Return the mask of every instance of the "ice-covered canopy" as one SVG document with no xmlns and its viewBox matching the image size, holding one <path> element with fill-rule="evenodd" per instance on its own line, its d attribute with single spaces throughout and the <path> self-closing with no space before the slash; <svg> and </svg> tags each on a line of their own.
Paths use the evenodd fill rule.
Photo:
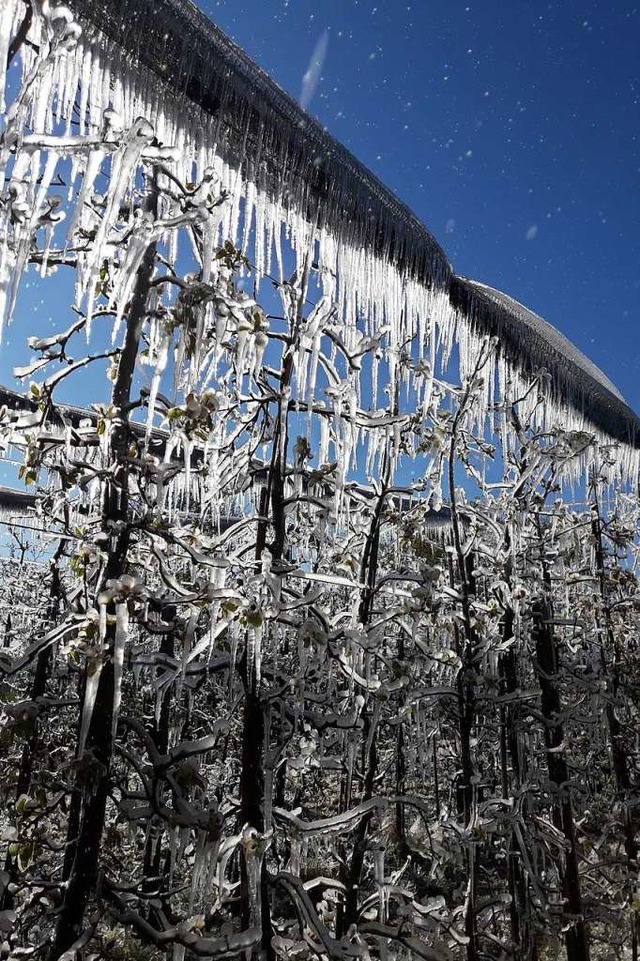
<svg viewBox="0 0 640 961">
<path fill-rule="evenodd" d="M 549 388 L 554 400 L 560 405 L 567 405 L 581 412 L 597 427 L 612 438 L 637 447 L 640 442 L 639 419 L 609 378 L 572 343 L 552 325 L 508 295 L 478 282 L 455 276 L 451 285 L 451 299 L 466 322 L 479 333 L 498 337 L 502 354 L 510 364 L 524 375 L 533 375 L 537 369 L 544 368 L 551 374 Z"/>
<path fill-rule="evenodd" d="M 244 179 L 278 203 L 301 212 L 309 222 L 327 230 L 341 242 L 398 266 L 402 273 L 435 287 L 446 287 L 452 272 L 445 254 L 426 228 L 402 202 L 288 95 L 189 0 L 134 0 L 133 4 L 109 0 L 84 0 L 73 7 L 85 26 L 85 34 L 101 43 L 116 44 L 121 56 L 114 55 L 112 70 L 147 69 L 162 84 L 162 107 L 174 104 L 183 112 L 185 103 L 193 105 L 190 117 L 187 111 L 186 122 L 193 124 L 192 134 L 199 135 L 195 128 L 205 117 L 215 120 L 205 147 L 242 171 Z"/>
<path fill-rule="evenodd" d="M 52 70 L 35 81 L 30 123 L 52 133 L 75 116 L 81 137 L 105 133 L 105 110 L 126 128 L 142 117 L 150 122 L 159 145 L 176 147 L 174 170 L 186 182 L 212 168 L 233 200 L 222 231 L 251 254 L 257 277 L 282 268 L 283 229 L 300 261 L 312 248 L 324 294 L 334 302 L 347 334 L 363 321 L 368 335 L 386 327 L 385 343 L 392 352 L 412 340 L 420 357 L 433 357 L 434 344 L 448 346 L 458 337 L 463 370 L 483 337 L 497 336 L 496 369 L 500 391 L 515 398 L 542 368 L 550 375 L 539 380 L 546 401 L 534 415 L 540 426 L 592 431 L 602 439 L 622 442 L 628 456 L 640 447 L 640 421 L 605 375 L 549 324 L 504 294 L 456 276 L 442 249 L 421 222 L 387 188 L 330 135 L 189 1 L 183 0 L 72 0 L 70 8 L 82 31 Z M 5 38 L 19 30 L 26 10 L 22 0 L 8 0 L 2 20 Z M 87 159 L 85 177 L 98 168 Z M 494 396 L 493 387 L 487 391 L 488 403 Z M 34 21 L 32 33 L 42 28 Z"/>
</svg>

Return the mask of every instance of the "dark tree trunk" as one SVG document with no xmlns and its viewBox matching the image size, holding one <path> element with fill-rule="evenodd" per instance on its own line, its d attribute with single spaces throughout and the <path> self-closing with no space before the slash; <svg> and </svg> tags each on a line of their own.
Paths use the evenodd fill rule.
<svg viewBox="0 0 640 961">
<path fill-rule="evenodd" d="M 513 831 L 510 838 L 507 864 L 509 893 L 511 900 L 509 912 L 514 955 L 517 961 L 532 961 L 536 956 L 535 940 L 531 922 L 530 900 L 518 839 Z M 519 705 L 511 699 L 500 706 L 500 744 L 502 793 L 505 798 L 512 797 L 521 786 L 522 776 L 520 761 L 520 730 Z M 501 655 L 499 664 L 500 676 L 500 692 L 503 698 L 516 695 L 518 684 L 516 654 L 512 645 Z M 504 641 L 513 640 L 514 615 L 512 608 L 507 608 L 503 617 L 502 636 Z"/>
<path fill-rule="evenodd" d="M 471 603 L 475 590 L 472 553 L 465 554 L 462 547 L 461 522 L 457 504 L 455 482 L 456 443 L 461 419 L 465 412 L 468 399 L 468 389 L 453 420 L 448 463 L 448 484 L 451 509 L 454 555 L 450 560 L 449 570 L 451 586 L 460 588 L 462 631 L 454 624 L 456 645 L 461 664 L 456 679 L 461 778 L 457 788 L 458 811 L 465 827 L 471 822 L 474 809 L 474 784 L 476 771 L 472 748 L 472 739 L 476 721 L 477 664 L 475 659 L 477 648 L 477 636 L 472 626 Z M 464 930 L 468 940 L 466 950 L 467 961 L 478 961 L 479 954 L 476 918 L 477 890 L 477 857 L 476 842 L 468 841 L 467 849 L 468 890 L 464 912 Z M 453 565 L 454 556 L 457 570 Z"/>
<path fill-rule="evenodd" d="M 536 647 L 536 668 L 541 690 L 541 707 L 545 722 L 544 738 L 547 751 L 547 764 L 553 795 L 553 819 L 555 827 L 563 833 L 568 845 L 564 867 L 561 871 L 561 882 L 566 911 L 574 919 L 565 934 L 567 961 L 589 961 L 589 948 L 587 927 L 584 920 L 573 805 L 570 792 L 568 767 L 560 748 L 564 739 L 564 729 L 561 721 L 562 705 L 558 684 L 558 658 L 552 623 L 553 613 L 551 605 L 547 600 L 541 599 L 532 605 L 533 623 L 533 637 Z"/>
<path fill-rule="evenodd" d="M 357 924 L 359 915 L 359 889 L 367 846 L 368 828 L 372 815 L 366 815 L 360 821 L 354 833 L 354 841 L 350 861 L 345 878 L 346 891 L 344 903 L 344 910 L 341 920 L 341 930 L 337 931 L 338 937 L 345 935 L 352 924 Z M 369 742 L 369 749 L 366 757 L 363 757 L 363 767 L 365 771 L 364 785 L 361 801 L 366 801 L 372 798 L 377 767 L 376 731 L 371 729 L 371 725 L 376 723 L 374 714 L 365 718 L 365 725 L 363 735 Z"/>
<path fill-rule="evenodd" d="M 56 929 L 50 960 L 55 961 L 74 944 L 83 931 L 87 904 L 94 895 L 100 868 L 100 857 L 107 802 L 110 789 L 110 768 L 112 756 L 112 727 L 115 681 L 113 655 L 115 628 L 109 624 L 106 637 L 107 660 L 102 669 L 86 743 L 85 758 L 91 759 L 93 784 L 84 794 L 77 839 L 73 848 L 73 860 Z M 111 537 L 111 548 L 103 580 L 117 580 L 126 570 L 129 543 L 128 516 L 128 481 L 127 454 L 130 441 L 129 422 L 129 408 L 134 370 L 146 313 L 147 302 L 155 261 L 155 244 L 151 244 L 147 250 L 138 271 L 128 317 L 124 348 L 120 356 L 117 376 L 111 401 L 121 417 L 112 430 L 110 449 L 113 472 L 106 484 L 103 525 Z M 157 202 L 157 189 L 155 184 L 146 201 L 147 210 L 155 213 Z M 115 604 L 110 602 L 107 614 L 115 615 Z M 71 834 L 67 840 L 73 845 L 74 838 Z"/>
<path fill-rule="evenodd" d="M 143 862 L 143 874 L 144 878 L 142 886 L 146 893 L 156 892 L 161 893 L 161 866 L 164 852 L 162 842 L 163 826 L 156 827 L 152 826 L 150 835 L 146 840 Z M 157 750 L 160 755 L 167 755 L 169 748 L 169 740 L 170 724 L 173 696 L 173 691 L 170 689 L 163 694 L 158 720 L 153 729 L 152 736 Z M 160 653 L 171 659 L 174 655 L 174 639 L 173 630 L 169 629 L 162 637 L 160 645 Z M 163 617 L 173 622 L 176 615 L 176 608 L 172 605 L 170 609 L 163 612 Z M 161 836 L 154 834 L 154 830 L 159 831 Z"/>
</svg>

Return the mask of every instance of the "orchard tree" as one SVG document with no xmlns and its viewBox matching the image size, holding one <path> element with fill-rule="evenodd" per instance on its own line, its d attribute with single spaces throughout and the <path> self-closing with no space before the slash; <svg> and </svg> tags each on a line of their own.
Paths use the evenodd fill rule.
<svg viewBox="0 0 640 961">
<path fill-rule="evenodd" d="M 0 150 L 4 178 L 1 288 L 8 314 L 19 316 L 23 281 L 38 272 L 42 289 L 69 293 L 69 316 L 28 338 L 29 359 L 15 371 L 29 389 L 2 409 L 2 444 L 20 456 L 19 476 L 41 517 L 47 552 L 36 569 L 14 521 L 13 553 L 4 564 L 2 678 L 3 817 L 0 927 L 9 957 L 72 958 L 408 958 L 637 958 L 637 496 L 615 489 L 615 456 L 586 431 L 547 427 L 538 409 L 547 402 L 543 371 L 519 394 L 520 382 L 493 383 L 499 346 L 495 339 L 471 339 L 459 383 L 440 379 L 414 336 L 399 341 L 382 321 L 373 331 L 356 310 L 348 319 L 326 289 L 317 256 L 321 227 L 309 222 L 275 276 L 249 259 L 236 199 L 212 169 L 191 180 L 181 175 L 180 153 L 143 117 L 128 125 L 111 109 L 88 135 L 80 103 L 63 134 L 35 133 L 33 90 L 78 45 L 78 27 L 65 9 L 34 5 L 41 44 L 26 45 L 30 24 L 16 31 L 9 59 L 21 49 L 27 72 L 6 115 Z M 585 462 L 594 465 L 577 508 L 566 501 L 566 477 L 579 485 Z"/>
</svg>

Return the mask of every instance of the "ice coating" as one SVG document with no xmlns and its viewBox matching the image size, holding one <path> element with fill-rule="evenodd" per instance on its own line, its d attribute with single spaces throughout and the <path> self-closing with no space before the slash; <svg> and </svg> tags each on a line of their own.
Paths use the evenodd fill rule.
<svg viewBox="0 0 640 961">
<path fill-rule="evenodd" d="M 48 56 L 37 57 L 29 46 L 24 51 L 24 96 L 7 111 L 7 135 L 0 157 L 12 203 L 4 205 L 0 230 L 0 310 L 10 316 L 32 236 L 40 230 L 45 242 L 41 270 L 44 274 L 49 249 L 65 231 L 68 244 L 78 230 L 96 231 L 95 241 L 78 266 L 78 301 L 90 315 L 98 265 L 114 255 L 108 215 L 97 224 L 85 200 L 100 171 L 109 171 L 105 213 L 117 209 L 143 162 L 158 158 L 184 183 L 208 177 L 228 200 L 219 222 L 210 226 L 201 275 L 211 277 L 210 255 L 220 238 L 229 238 L 251 258 L 256 281 L 274 267 L 282 279 L 283 241 L 289 242 L 301 272 L 312 257 L 319 275 L 323 301 L 332 305 L 331 325 L 354 364 L 349 382 L 338 376 L 331 398 L 335 414 L 333 451 L 343 468 L 342 484 L 355 464 L 363 426 L 356 409 L 361 392 L 357 360 L 362 339 L 378 337 L 391 394 L 415 389 L 419 402 L 429 406 L 438 351 L 446 357 L 457 339 L 464 371 L 470 368 L 484 337 L 497 333 L 499 340 L 477 420 L 480 425 L 507 386 L 529 383 L 541 367 L 550 371 L 549 383 L 539 382 L 547 401 L 534 415 L 542 428 L 562 424 L 572 431 L 590 430 L 606 444 L 610 438 L 623 442 L 621 472 L 634 476 L 639 422 L 607 380 L 547 324 L 532 325 L 505 295 L 454 276 L 442 249 L 415 216 L 312 119 L 192 5 L 182 0 L 137 0 L 133 6 L 88 0 L 72 10 L 78 24 L 57 9 L 35 17 L 31 35 Z M 113 297 L 125 302 L 129 278 L 153 227 L 140 221 L 119 264 Z M 48 189 L 61 165 L 71 161 L 78 197 L 64 221 Z M 310 393 L 317 379 L 317 340 L 309 329 L 310 344 L 296 360 L 297 385 Z M 240 360 L 254 376 L 262 361 L 260 337 L 247 339 Z M 421 367 L 412 373 L 398 365 L 399 354 L 409 342 Z M 21 19 L 21 3 L 12 0 L 4 16 L 14 33 Z M 372 406 L 378 402 L 379 356 L 371 366 Z M 366 455 L 370 471 L 380 457 L 380 434 L 376 433 L 375 448 Z M 161 373 L 165 344 L 156 338 L 156 371 Z M 348 395 L 351 406 L 349 429 L 339 414 Z M 71 133 L 71 115 L 78 104 L 78 133 Z M 388 423 L 388 432 L 398 437 L 398 424 Z M 206 358 L 213 377 L 216 358 Z M 12 160 L 11 143 L 21 144 Z M 320 441 L 326 453 L 326 431 Z"/>
</svg>

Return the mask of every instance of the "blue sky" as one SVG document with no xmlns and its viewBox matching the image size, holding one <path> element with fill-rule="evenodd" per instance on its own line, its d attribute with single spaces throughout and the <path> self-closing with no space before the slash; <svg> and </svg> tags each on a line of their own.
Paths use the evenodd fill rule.
<svg viewBox="0 0 640 961">
<path fill-rule="evenodd" d="M 446 250 L 458 272 L 505 290 L 560 328 L 611 377 L 632 407 L 640 411 L 640 70 L 640 3 L 623 0 L 558 0 L 551 4 L 520 0 L 326 0 L 198 0 L 203 10 L 296 98 L 316 48 L 327 30 L 326 58 L 309 110 L 419 215 Z"/>
</svg>

